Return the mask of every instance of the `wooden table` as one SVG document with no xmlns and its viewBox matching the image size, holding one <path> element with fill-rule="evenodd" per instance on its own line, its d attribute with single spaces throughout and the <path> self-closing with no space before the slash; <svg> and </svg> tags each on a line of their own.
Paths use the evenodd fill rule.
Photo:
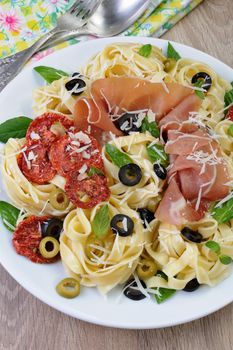
<svg viewBox="0 0 233 350">
<path fill-rule="evenodd" d="M 90 324 L 66 316 L 44 304 L 32 296 L 17 284 L 1 266 L 0 269 L 1 280 L 0 287 L 0 350 L 64 350 L 85 350 L 90 349 L 101 350 L 106 349 L 117 350 L 121 349 L 134 350 L 154 349 L 163 350 L 216 350 L 229 350 L 233 348 L 233 304 L 203 319 L 183 325 L 165 329 L 140 331 L 111 329 Z M 189 45 L 204 51 L 216 57 L 233 67 L 233 11 L 232 0 L 206 0 L 202 4 L 167 34 L 165 38 Z"/>
</svg>

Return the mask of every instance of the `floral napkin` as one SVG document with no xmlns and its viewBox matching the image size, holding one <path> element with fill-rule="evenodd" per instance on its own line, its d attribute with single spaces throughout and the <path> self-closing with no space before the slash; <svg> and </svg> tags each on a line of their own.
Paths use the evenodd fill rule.
<svg viewBox="0 0 233 350">
<path fill-rule="evenodd" d="M 42 35 L 53 28 L 56 24 L 58 16 L 64 13 L 73 4 L 74 0 L 0 0 L 0 58 L 6 57 L 29 47 Z M 124 32 L 120 35 L 127 36 L 149 36 L 153 35 L 158 37 L 162 35 L 199 4 L 202 0 L 151 0 L 147 9 L 140 19 Z M 76 39 L 71 39 L 48 50 L 38 53 L 33 57 L 37 60 L 61 48 L 86 40 L 94 38 L 93 36 L 84 36 Z"/>
</svg>

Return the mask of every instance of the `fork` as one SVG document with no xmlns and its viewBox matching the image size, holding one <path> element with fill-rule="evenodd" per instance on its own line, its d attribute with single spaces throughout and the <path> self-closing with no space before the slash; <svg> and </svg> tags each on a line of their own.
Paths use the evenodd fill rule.
<svg viewBox="0 0 233 350">
<path fill-rule="evenodd" d="M 102 0 L 77 0 L 66 13 L 59 18 L 57 22 L 57 26 L 38 40 L 29 48 L 18 53 L 0 60 L 0 91 L 17 75 L 24 65 L 33 54 L 37 52 L 42 45 L 56 34 L 60 34 L 69 30 L 76 30 L 84 26 L 87 22 L 90 17 L 100 4 Z"/>
</svg>

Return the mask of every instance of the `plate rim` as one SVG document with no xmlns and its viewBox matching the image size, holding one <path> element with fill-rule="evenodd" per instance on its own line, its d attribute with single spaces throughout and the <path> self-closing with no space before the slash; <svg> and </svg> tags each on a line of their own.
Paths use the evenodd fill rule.
<svg viewBox="0 0 233 350">
<path fill-rule="evenodd" d="M 233 301 L 233 296 L 204 311 L 200 311 L 198 315 L 184 317 L 182 320 L 177 319 L 157 325 L 150 323 L 138 326 L 133 324 L 133 322 L 125 324 L 123 320 L 119 323 L 118 321 L 105 321 L 75 309 L 74 312 L 63 307 L 63 302 L 59 306 L 51 297 L 46 300 L 40 293 L 37 293 L 35 286 L 30 286 L 30 281 L 22 281 L 17 275 L 17 270 L 10 269 L 7 260 L 0 255 L 0 262 L 6 271 L 26 290 L 41 301 L 53 308 L 65 314 L 84 321 L 99 325 L 123 329 L 147 329 L 164 328 L 186 323 L 207 316 L 229 304 Z M 23 74 L 39 64 L 41 65 L 49 57 L 55 58 L 61 56 L 65 51 L 69 51 L 81 49 L 86 46 L 92 45 L 94 41 L 98 46 L 98 42 L 108 44 L 122 42 L 146 43 L 147 42 L 155 45 L 162 46 L 169 42 L 174 46 L 183 48 L 187 51 L 191 50 L 203 56 L 203 62 L 210 65 L 214 64 L 222 66 L 233 75 L 233 69 L 225 63 L 218 59 L 202 51 L 181 43 L 169 40 L 150 37 L 112 37 L 108 38 L 102 38 L 81 42 L 62 49 L 42 58 L 39 60 L 34 62 L 27 67 L 2 90 L 0 94 L 0 104 L 1 101 L 11 88 L 15 81 L 22 78 Z M 208 58 L 211 63 L 205 62 Z"/>
</svg>

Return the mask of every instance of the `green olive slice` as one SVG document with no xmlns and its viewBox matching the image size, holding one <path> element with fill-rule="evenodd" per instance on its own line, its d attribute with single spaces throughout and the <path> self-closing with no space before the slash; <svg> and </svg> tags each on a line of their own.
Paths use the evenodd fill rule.
<svg viewBox="0 0 233 350">
<path fill-rule="evenodd" d="M 50 194 L 49 197 L 49 201 L 52 207 L 57 210 L 61 211 L 66 210 L 69 204 L 69 200 L 67 196 L 64 191 L 63 191 L 59 188 L 54 188 Z"/>
<path fill-rule="evenodd" d="M 69 299 L 77 297 L 80 293 L 80 285 L 79 281 L 73 278 L 65 278 L 57 284 L 56 289 L 57 293 L 61 296 Z"/>
<path fill-rule="evenodd" d="M 151 260 L 147 259 L 142 259 L 137 267 L 137 273 L 139 278 L 142 279 L 146 279 L 151 277 L 155 275 L 157 271 L 157 267 L 155 262 Z"/>
<path fill-rule="evenodd" d="M 164 62 L 164 69 L 166 73 L 167 71 L 167 73 L 171 71 L 175 66 L 176 64 L 176 60 L 172 58 L 168 58 L 170 59 L 166 59 Z"/>
<path fill-rule="evenodd" d="M 49 236 L 45 236 L 41 241 L 39 245 L 39 249 L 40 253 L 44 258 L 48 258 L 49 259 L 54 257 L 58 254 L 60 250 L 60 246 L 58 240 L 53 237 Z"/>
</svg>

